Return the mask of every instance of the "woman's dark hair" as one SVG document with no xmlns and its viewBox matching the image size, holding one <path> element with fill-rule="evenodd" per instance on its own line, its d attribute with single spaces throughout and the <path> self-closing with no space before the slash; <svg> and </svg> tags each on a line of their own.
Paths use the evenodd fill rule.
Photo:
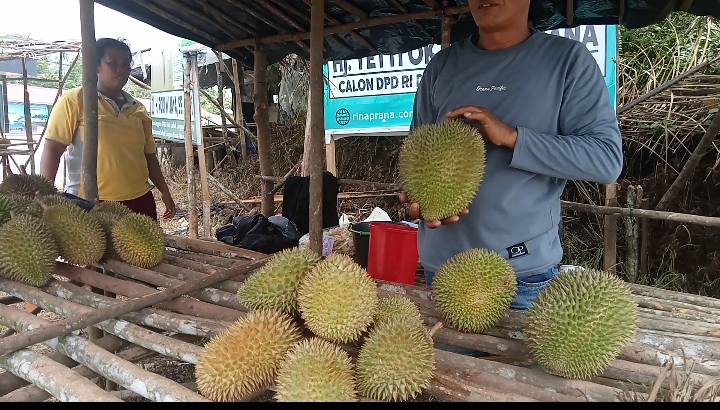
<svg viewBox="0 0 720 410">
<path fill-rule="evenodd" d="M 95 52 L 95 56 L 96 66 L 100 66 L 103 57 L 107 48 L 116 48 L 126 50 L 130 65 L 133 62 L 133 58 L 131 50 L 127 43 L 123 39 L 101 38 L 96 41 Z"/>
</svg>

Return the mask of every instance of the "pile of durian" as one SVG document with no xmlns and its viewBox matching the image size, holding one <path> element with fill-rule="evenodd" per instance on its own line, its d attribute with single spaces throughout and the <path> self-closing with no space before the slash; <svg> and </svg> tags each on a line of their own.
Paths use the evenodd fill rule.
<svg viewBox="0 0 720 410">
<path fill-rule="evenodd" d="M 292 248 L 272 255 L 266 264 L 246 280 L 238 291 L 238 300 L 251 311 L 208 342 L 195 368 L 196 381 L 199 393 L 214 401 L 237 401 L 264 387 L 276 385 L 275 399 L 280 402 L 356 402 L 360 396 L 383 401 L 404 401 L 415 397 L 428 387 L 436 366 L 432 338 L 425 326 L 419 310 L 410 299 L 398 296 L 379 297 L 374 282 L 367 272 L 346 255 L 333 253 L 324 259 L 306 248 Z M 343 347 L 349 345 L 359 346 L 359 354 L 355 363 Z"/>
<path fill-rule="evenodd" d="M 17 174 L 6 177 L 0 184 L 0 276 L 32 286 L 44 286 L 51 279 L 58 257 L 70 264 L 86 266 L 108 259 L 117 259 L 138 267 L 150 268 L 160 263 L 164 254 L 166 242 L 164 233 L 157 222 L 146 216 L 134 213 L 122 203 L 109 201 L 99 203 L 89 212 L 58 192 L 53 182 L 40 175 Z"/>
</svg>

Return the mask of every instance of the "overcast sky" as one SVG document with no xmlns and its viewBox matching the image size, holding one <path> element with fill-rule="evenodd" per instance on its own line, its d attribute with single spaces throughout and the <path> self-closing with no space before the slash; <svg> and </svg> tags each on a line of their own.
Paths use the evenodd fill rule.
<svg viewBox="0 0 720 410">
<path fill-rule="evenodd" d="M 2 10 L 0 14 L 0 35 L 7 34 L 15 34 L 28 35 L 33 39 L 45 41 L 72 40 L 81 40 L 81 35 L 78 0 L 2 0 Z M 121 37 L 126 39 L 134 51 L 155 47 L 179 45 L 180 39 L 144 23 L 95 3 L 95 29 L 97 38 L 106 37 L 116 38 Z"/>
</svg>

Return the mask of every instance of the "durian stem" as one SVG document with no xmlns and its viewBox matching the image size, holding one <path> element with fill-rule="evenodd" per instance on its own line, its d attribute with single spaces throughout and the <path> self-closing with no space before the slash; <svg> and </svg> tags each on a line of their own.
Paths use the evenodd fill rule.
<svg viewBox="0 0 720 410">
<path fill-rule="evenodd" d="M 144 269 L 129 265 L 119 261 L 111 260 L 101 264 L 107 271 L 156 286 L 171 288 L 186 285 L 190 282 L 169 278 L 151 270 Z M 186 293 L 187 295 L 203 301 L 243 312 L 249 311 L 238 300 L 236 294 L 231 293 L 219 290 L 215 288 L 206 287 L 200 290 Z M 193 280 L 202 280 L 208 278 L 207 274 Z"/>
<path fill-rule="evenodd" d="M 437 332 L 438 331 L 443 328 L 443 326 L 442 322 L 438 321 L 438 322 L 434 324 L 432 328 L 429 330 L 429 334 L 432 339 Z"/>
<path fill-rule="evenodd" d="M 64 335 L 59 337 L 43 341 L 46 345 L 62 353 L 92 370 L 145 397 L 156 402 L 175 401 L 191 401 L 210 402 L 206 398 L 183 387 L 175 382 L 145 370 L 127 361 L 122 359 L 79 336 Z M 20 331 L 27 331 L 31 329 L 46 326 L 49 322 L 26 312 L 0 305 L 0 321 Z M 68 381 L 68 385 L 74 387 L 85 382 L 96 386 L 87 380 L 76 376 L 75 380 Z M 111 400 L 103 396 L 104 401 Z"/>
<path fill-rule="evenodd" d="M 63 402 L 121 402 L 123 401 L 111 395 L 87 379 L 81 377 L 75 372 L 43 355 L 39 354 L 27 349 L 22 349 L 0 357 L 0 367 L 13 374 L 38 386 Z"/>
<path fill-rule="evenodd" d="M 206 319 L 189 316 L 152 308 L 145 308 L 138 311 L 129 313 L 118 318 L 138 325 L 151 327 L 162 330 L 203 337 L 211 337 L 218 333 L 232 324 L 232 322 Z M 96 309 L 102 308 L 122 302 L 116 299 L 98 295 L 66 282 L 52 281 L 42 289 L 54 296 L 79 304 Z"/>
<path fill-rule="evenodd" d="M 173 358 L 190 363 L 195 364 L 201 351 L 201 347 L 188 343 L 182 342 L 146 329 L 123 320 L 110 319 L 97 323 L 93 323 L 94 326 L 130 342 Z M 63 299 L 45 293 L 38 289 L 19 283 L 0 279 L 0 290 L 7 293 L 20 297 L 29 302 L 66 317 L 83 317 L 103 310 L 97 310 L 73 303 Z M 50 327 L 47 325 L 43 325 L 40 330 Z M 20 335 L 35 331 L 31 330 Z"/>
</svg>

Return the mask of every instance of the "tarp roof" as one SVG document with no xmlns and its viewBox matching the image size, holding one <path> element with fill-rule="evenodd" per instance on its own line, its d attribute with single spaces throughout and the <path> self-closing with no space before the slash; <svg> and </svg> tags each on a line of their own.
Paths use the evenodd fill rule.
<svg viewBox="0 0 720 410">
<path fill-rule="evenodd" d="M 310 32 L 310 0 L 95 0 L 100 4 L 137 19 L 173 35 L 213 47 L 245 39 L 243 45 L 222 50 L 249 67 L 253 67 L 252 45 L 255 38 Z M 441 43 L 441 21 L 432 11 L 441 9 L 440 0 L 325 0 L 325 28 L 346 24 L 409 13 L 426 12 L 426 17 L 411 21 L 377 25 L 325 36 L 325 60 L 360 58 L 378 53 L 393 54 L 414 50 L 431 43 Z M 590 24 L 612 25 L 621 22 L 626 28 L 640 28 L 660 22 L 673 12 L 684 10 L 693 15 L 720 17 L 720 0 L 533 0 L 530 16 L 536 29 L 547 30 Z M 274 63 L 292 53 L 309 58 L 309 34 L 302 39 L 267 44 L 267 63 Z M 452 29 L 451 41 L 455 42 L 475 33 L 477 29 L 468 11 L 458 15 Z M 447 7 L 467 7 L 467 0 L 450 0 Z M 567 17 L 568 2 L 572 7 L 571 19 Z"/>
</svg>

